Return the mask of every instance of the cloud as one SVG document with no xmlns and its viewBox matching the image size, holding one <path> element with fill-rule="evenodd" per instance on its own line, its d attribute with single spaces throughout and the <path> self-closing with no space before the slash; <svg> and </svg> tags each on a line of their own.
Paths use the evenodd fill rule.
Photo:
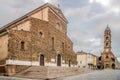
<svg viewBox="0 0 120 80">
<path fill-rule="evenodd" d="M 118 0 L 90 0 L 88 1 L 92 4 L 95 3 L 99 3 L 100 4 L 105 8 L 106 8 L 107 11 L 109 11 L 113 12 L 118 15 L 120 12 L 120 7 L 119 3 L 120 1 Z"/>
<path fill-rule="evenodd" d="M 43 0 L 43 2 L 48 3 L 57 3 L 59 1 L 57 0 Z"/>
<path fill-rule="evenodd" d="M 6 0 L 1 0 L 0 6 L 1 14 L 0 12 L 0 17 L 2 17 L 2 19 L 0 19 L 0 26 L 2 26 L 20 17 L 31 11 L 36 8 L 43 4 L 44 4 L 44 2 L 40 0 L 10 0 L 12 1 Z"/>
<path fill-rule="evenodd" d="M 105 3 L 105 4 L 102 2 L 97 2 L 91 3 L 88 5 L 87 5 L 80 7 L 66 8 L 65 12 L 64 12 L 70 22 L 69 21 L 68 34 L 70 38 L 71 38 L 74 43 L 74 49 L 75 51 L 79 51 L 82 50 L 87 52 L 91 52 L 95 54 L 100 56 L 101 52 L 103 52 L 104 46 L 104 31 L 107 26 L 108 23 L 110 27 L 112 32 L 112 50 L 114 54 L 118 57 L 120 56 L 119 53 L 120 52 L 119 45 L 120 37 L 117 35 L 120 34 L 119 29 L 120 31 L 120 26 L 119 22 L 120 20 L 120 16 L 116 13 L 119 13 L 119 8 L 113 9 L 113 7 L 111 10 L 110 6 L 114 7 L 114 8 L 118 5 L 117 4 L 115 0 L 112 4 L 110 0 L 109 4 Z M 106 6 L 104 5 L 106 4 Z"/>
<path fill-rule="evenodd" d="M 86 6 L 85 6 L 81 8 L 77 7 L 78 8 L 67 8 L 64 13 L 65 15 L 71 17 L 75 17 L 75 16 L 82 20 L 85 20 L 87 18 L 89 11 L 90 13 L 91 7 L 92 6 L 88 5 Z"/>
<path fill-rule="evenodd" d="M 0 17 L 5 17 L 1 19 L 0 20 L 0 26 L 2 26 L 18 18 L 31 11 L 42 5 L 46 3 L 47 0 L 9 0 L 11 1 L 7 0 L 0 0 L 1 1 L 0 4 L 0 11 L 1 9 Z M 51 4 L 56 5 L 57 5 L 58 0 L 48 0 Z"/>
<path fill-rule="evenodd" d="M 89 0 L 90 3 L 97 2 L 95 3 L 99 3 L 105 6 L 109 6 L 110 5 L 110 1 L 112 0 Z"/>
</svg>

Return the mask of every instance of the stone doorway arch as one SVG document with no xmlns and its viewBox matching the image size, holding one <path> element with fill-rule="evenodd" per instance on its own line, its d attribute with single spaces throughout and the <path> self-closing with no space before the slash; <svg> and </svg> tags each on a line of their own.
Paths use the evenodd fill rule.
<svg viewBox="0 0 120 80">
<path fill-rule="evenodd" d="M 69 67 L 71 67 L 71 60 L 69 60 Z"/>
<path fill-rule="evenodd" d="M 59 53 L 57 56 L 57 66 L 61 66 L 61 55 Z"/>
<path fill-rule="evenodd" d="M 110 66 L 111 65 L 107 64 L 105 66 L 106 70 L 108 68 L 110 68 Z"/>
<path fill-rule="evenodd" d="M 40 66 L 44 66 L 44 55 L 42 53 L 40 56 Z"/>
<path fill-rule="evenodd" d="M 115 69 L 115 64 L 113 62 L 112 67 L 112 69 Z"/>
</svg>

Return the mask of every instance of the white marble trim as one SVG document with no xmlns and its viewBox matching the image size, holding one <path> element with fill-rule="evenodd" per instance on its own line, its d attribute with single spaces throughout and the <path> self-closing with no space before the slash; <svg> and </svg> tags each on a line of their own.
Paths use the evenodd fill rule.
<svg viewBox="0 0 120 80">
<path fill-rule="evenodd" d="M 6 60 L 6 64 L 9 65 L 18 65 L 31 66 L 39 66 L 39 62 L 36 61 L 32 62 L 34 61 L 30 62 L 32 61 L 27 61 L 15 60 Z"/>
</svg>

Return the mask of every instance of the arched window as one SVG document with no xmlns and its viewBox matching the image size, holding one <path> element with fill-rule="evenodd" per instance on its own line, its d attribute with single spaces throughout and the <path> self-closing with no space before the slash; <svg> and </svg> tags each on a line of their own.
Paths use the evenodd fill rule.
<svg viewBox="0 0 120 80">
<path fill-rule="evenodd" d="M 114 58 L 110 58 L 113 59 L 111 60 L 115 62 L 115 59 Z"/>
<path fill-rule="evenodd" d="M 101 57 L 99 57 L 99 61 L 101 61 Z"/>
<path fill-rule="evenodd" d="M 54 37 L 52 37 L 52 42 L 51 40 L 52 46 L 52 50 L 54 50 Z"/>
<path fill-rule="evenodd" d="M 69 49 L 72 47 L 68 46 Z"/>
<path fill-rule="evenodd" d="M 64 43 L 62 43 L 62 51 L 64 54 L 64 50 L 65 46 Z"/>
<path fill-rule="evenodd" d="M 106 47 L 108 47 L 108 43 L 106 43 Z"/>
<path fill-rule="evenodd" d="M 21 50 L 24 50 L 25 48 L 25 42 L 23 41 L 21 41 Z"/>
<path fill-rule="evenodd" d="M 41 32 L 39 32 L 39 37 L 42 38 L 43 37 L 43 33 Z"/>
<path fill-rule="evenodd" d="M 108 59 L 108 55 L 107 54 L 106 59 Z"/>
<path fill-rule="evenodd" d="M 108 36 L 107 35 L 106 40 L 108 40 Z"/>
</svg>

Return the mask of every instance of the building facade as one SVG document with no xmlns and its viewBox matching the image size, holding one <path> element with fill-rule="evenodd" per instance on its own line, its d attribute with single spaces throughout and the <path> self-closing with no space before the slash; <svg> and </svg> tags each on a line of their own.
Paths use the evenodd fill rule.
<svg viewBox="0 0 120 80">
<path fill-rule="evenodd" d="M 72 67 L 76 65 L 76 56 L 73 50 L 73 44 L 72 42 L 67 35 L 67 25 L 68 21 L 67 20 L 60 9 L 48 3 L 36 9 L 31 12 L 12 22 L 6 25 L 1 28 L 0 29 L 0 68 L 3 69 L 4 67 L 3 73 L 4 71 L 8 74 L 6 75 L 11 75 L 20 71 L 28 67 L 29 66 L 59 66 L 68 67 L 72 66 Z"/>
<path fill-rule="evenodd" d="M 92 60 L 93 64 L 92 62 L 93 66 L 93 69 L 97 69 L 98 57 L 99 56 L 93 55 L 92 54 L 93 62 Z"/>
<path fill-rule="evenodd" d="M 85 68 L 96 69 L 97 67 L 97 59 L 98 57 L 97 56 L 90 53 L 88 53 L 81 51 L 82 52 L 77 52 L 77 67 L 81 68 Z"/>
<path fill-rule="evenodd" d="M 109 27 L 107 26 L 106 30 L 105 28 L 104 37 L 104 50 L 102 54 L 101 55 L 101 63 L 103 67 L 103 69 L 115 69 L 115 59 L 116 59 L 114 54 L 112 53 L 111 48 L 111 31 Z"/>
</svg>

